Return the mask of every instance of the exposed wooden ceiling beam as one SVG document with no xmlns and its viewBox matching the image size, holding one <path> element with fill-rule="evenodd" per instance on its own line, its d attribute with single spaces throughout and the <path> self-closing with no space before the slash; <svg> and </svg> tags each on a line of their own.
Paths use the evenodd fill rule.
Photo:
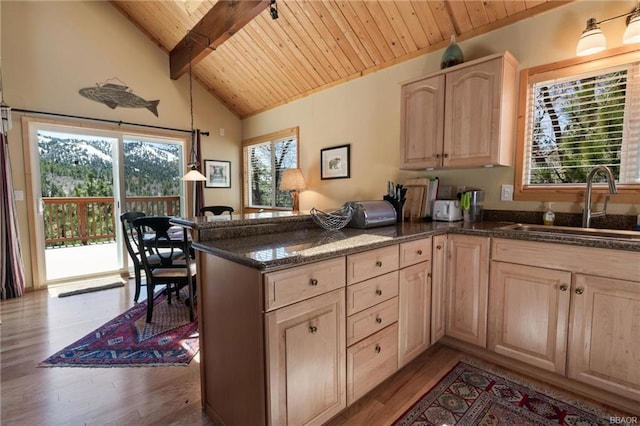
<svg viewBox="0 0 640 426">
<path fill-rule="evenodd" d="M 228 39 L 270 5 L 270 0 L 220 0 L 214 6 L 189 32 L 170 52 L 170 73 L 171 79 L 177 79 L 188 71 L 190 61 L 193 66 Z"/>
</svg>

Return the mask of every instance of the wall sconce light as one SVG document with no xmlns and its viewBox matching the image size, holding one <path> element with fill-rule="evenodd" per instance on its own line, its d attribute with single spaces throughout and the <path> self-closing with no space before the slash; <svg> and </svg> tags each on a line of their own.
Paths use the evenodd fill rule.
<svg viewBox="0 0 640 426">
<path fill-rule="evenodd" d="M 295 169 L 284 169 L 281 179 L 280 186 L 280 190 L 290 190 L 292 199 L 292 212 L 299 212 L 299 191 L 306 188 L 306 185 L 301 169 L 297 168 Z"/>
<path fill-rule="evenodd" d="M 599 21 L 594 18 L 587 19 L 587 25 L 578 42 L 576 49 L 576 56 L 585 56 L 597 53 L 606 49 L 606 39 L 598 25 L 622 17 L 626 17 L 626 28 L 624 33 L 622 43 L 627 44 L 640 43 L 640 4 L 631 12 Z"/>
<path fill-rule="evenodd" d="M 278 10 L 276 2 L 276 0 L 270 0 L 270 4 L 269 6 L 270 10 L 269 10 L 271 18 L 274 20 L 278 19 Z"/>
</svg>

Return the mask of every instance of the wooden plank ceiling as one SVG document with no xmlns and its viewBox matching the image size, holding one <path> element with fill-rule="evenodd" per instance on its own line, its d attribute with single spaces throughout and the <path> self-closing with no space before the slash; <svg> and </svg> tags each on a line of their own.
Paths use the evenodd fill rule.
<svg viewBox="0 0 640 426">
<path fill-rule="evenodd" d="M 446 46 L 452 34 L 463 40 L 568 3 L 554 0 L 494 0 L 476 1 L 446 0 L 442 1 L 422 0 L 277 0 L 278 20 L 271 19 L 267 1 L 255 17 L 239 29 L 231 25 L 227 35 L 218 46 L 210 39 L 200 37 L 200 44 L 211 44 L 215 49 L 199 49 L 200 55 L 192 61 L 192 74 L 218 99 L 240 118 L 245 118 L 329 87 Z M 218 2 L 214 0 L 175 0 L 171 1 L 111 0 L 112 4 L 168 54 L 190 33 L 195 38 L 199 33 L 196 26 Z M 225 10 L 222 3 L 238 3 L 230 0 L 219 0 L 219 5 L 208 17 L 218 10 Z"/>
</svg>

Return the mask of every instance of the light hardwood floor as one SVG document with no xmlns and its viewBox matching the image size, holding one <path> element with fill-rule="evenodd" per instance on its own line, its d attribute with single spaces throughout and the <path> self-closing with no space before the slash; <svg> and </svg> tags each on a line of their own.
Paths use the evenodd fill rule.
<svg viewBox="0 0 640 426">
<path fill-rule="evenodd" d="M 19 425 L 213 425 L 201 410 L 199 366 L 197 357 L 186 367 L 94 368 L 38 368 L 37 364 L 66 345 L 75 341 L 132 306 L 133 284 L 124 287 L 62 298 L 46 290 L 28 293 L 21 298 L 1 301 L 0 352 L 1 375 L 0 396 L 1 402 L 0 423 L 4 426 Z M 462 358 L 467 357 L 462 352 L 437 344 L 330 422 L 332 426 L 345 425 L 389 425 L 436 383 Z"/>
</svg>

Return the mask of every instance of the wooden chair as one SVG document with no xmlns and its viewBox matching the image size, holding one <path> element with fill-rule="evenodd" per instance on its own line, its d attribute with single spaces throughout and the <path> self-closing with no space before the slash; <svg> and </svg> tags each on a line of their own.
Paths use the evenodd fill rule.
<svg viewBox="0 0 640 426">
<path fill-rule="evenodd" d="M 121 214 L 120 218 L 126 247 L 134 266 L 135 284 L 135 289 L 134 302 L 137 302 L 139 297 L 142 284 L 141 275 L 142 268 L 139 242 L 136 235 L 136 231 L 133 222 L 137 218 L 145 216 L 145 213 L 132 211 Z"/>
<path fill-rule="evenodd" d="M 227 206 L 217 205 L 213 205 L 211 206 L 207 206 L 203 207 L 199 210 L 201 215 L 205 215 L 206 212 L 210 212 L 214 215 L 221 215 L 222 213 L 229 212 L 230 217 L 234 211 L 233 207 Z"/>
<path fill-rule="evenodd" d="M 171 232 L 170 216 L 143 216 L 134 220 L 133 224 L 137 232 L 138 243 L 141 248 L 141 262 L 145 270 L 147 291 L 147 307 L 146 322 L 151 322 L 153 313 L 154 290 L 156 285 L 166 285 L 167 302 L 171 305 L 171 294 L 174 290 L 177 298 L 181 288 L 187 286 L 189 293 L 188 301 L 190 321 L 194 320 L 194 291 L 196 279 L 196 263 L 190 254 L 190 243 L 187 230 L 183 229 L 179 236 Z M 147 249 L 151 249 L 153 258 L 149 260 L 149 253 Z"/>
</svg>

